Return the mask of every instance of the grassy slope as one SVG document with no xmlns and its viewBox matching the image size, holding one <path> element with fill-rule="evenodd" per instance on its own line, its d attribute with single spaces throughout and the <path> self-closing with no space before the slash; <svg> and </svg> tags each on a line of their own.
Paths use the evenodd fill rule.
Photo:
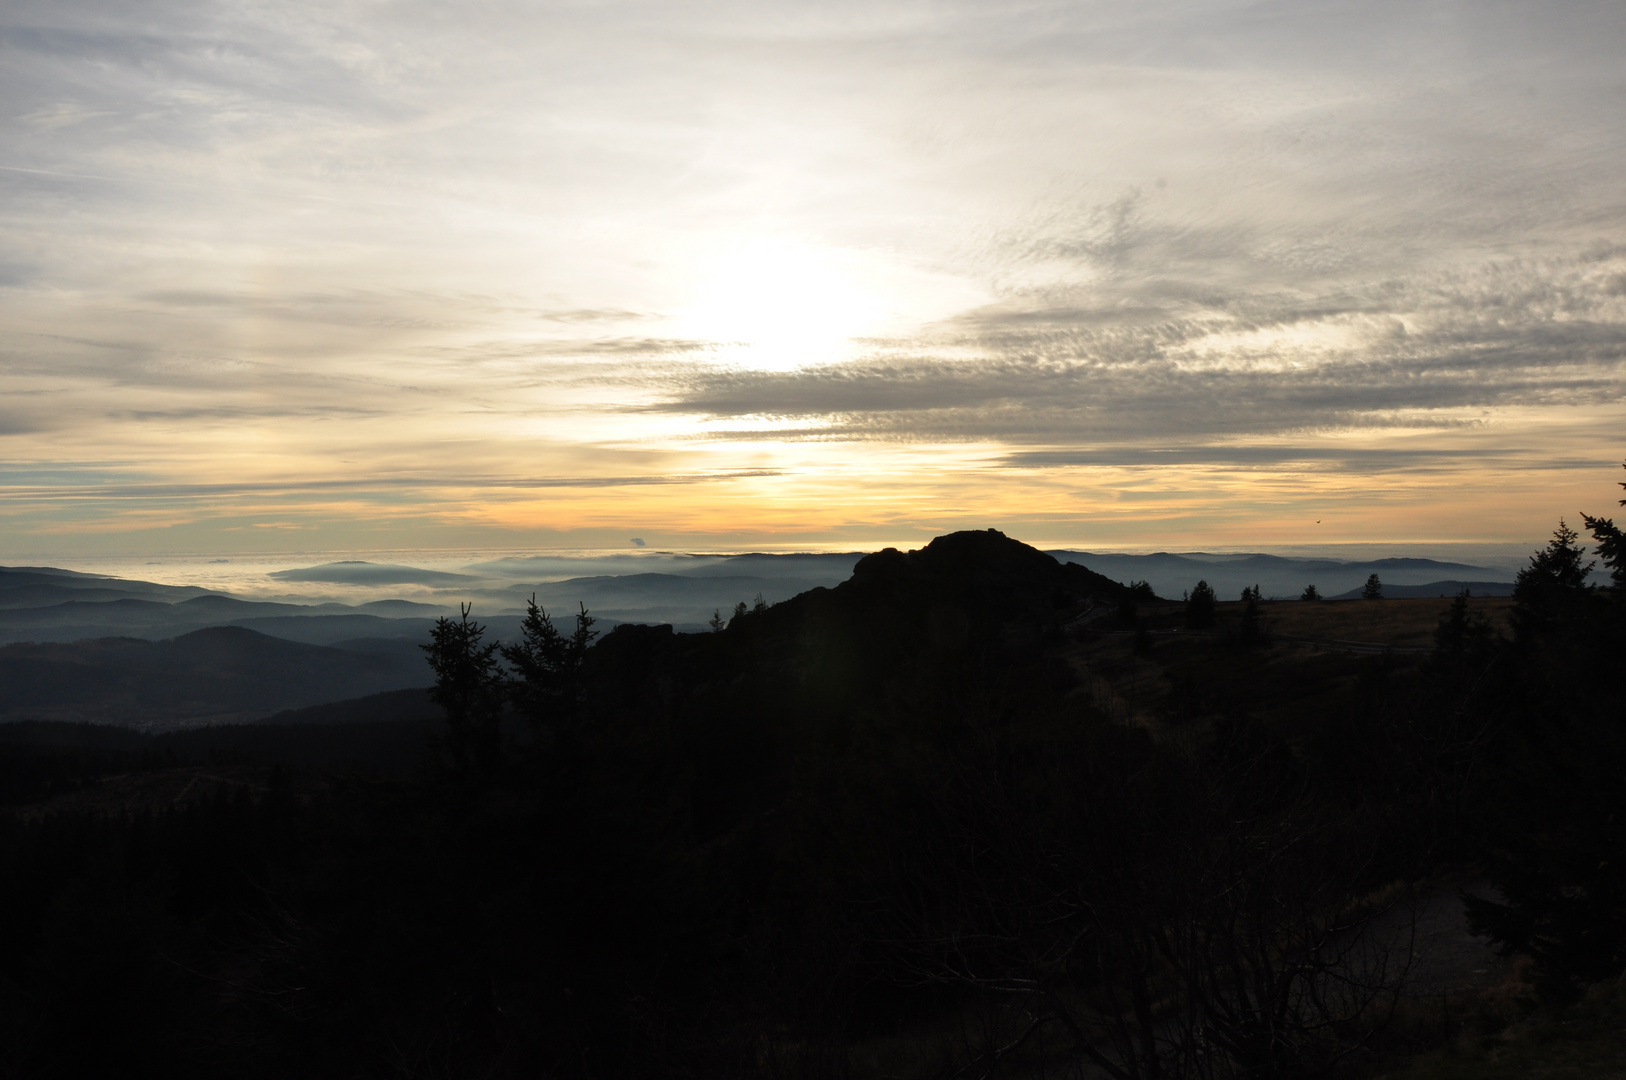
<svg viewBox="0 0 1626 1080">
<path fill-rule="evenodd" d="M 1240 705 L 1295 742 L 1314 735 L 1315 720 L 1347 702 L 1349 690 L 1366 669 L 1382 662 L 1410 666 L 1424 662 L 1423 654 L 1404 654 L 1386 658 L 1278 643 L 1247 649 L 1196 635 L 1154 638 L 1149 649 L 1138 651 L 1127 636 L 1089 636 L 1067 646 L 1068 661 L 1085 677 L 1097 702 L 1124 722 L 1171 734 L 1190 725 L 1203 726 L 1226 708 Z M 1626 985 L 1600 987 L 1576 1006 L 1537 1012 L 1528 990 L 1515 979 L 1452 995 L 1456 1034 L 1450 1043 L 1415 1056 L 1396 1044 L 1388 1061 L 1367 1074 L 1389 1080 L 1626 1080 Z M 1419 598 L 1375 601 L 1266 602 L 1259 605 L 1262 624 L 1276 636 L 1368 642 L 1415 648 L 1432 646 L 1435 627 L 1452 602 L 1447 599 Z M 1497 632 L 1509 634 L 1510 598 L 1473 598 L 1471 610 L 1487 619 Z M 1228 602 L 1219 604 L 1215 631 L 1222 635 L 1238 628 L 1243 604 Z M 1180 627 L 1180 611 L 1152 609 L 1142 612 L 1142 625 L 1152 629 Z"/>
<path fill-rule="evenodd" d="M 1354 600 L 1310 603 L 1295 601 L 1264 602 L 1259 605 L 1262 622 L 1274 633 L 1285 636 L 1360 641 L 1408 647 L 1432 647 L 1435 628 L 1453 601 L 1446 598 L 1416 598 L 1372 601 Z M 1512 598 L 1471 598 L 1470 609 L 1488 619 L 1494 629 L 1507 634 Z M 1241 603 L 1232 602 L 1219 605 L 1222 621 L 1240 619 Z"/>
<path fill-rule="evenodd" d="M 1132 638 L 1090 636 L 1062 646 L 1070 662 L 1084 674 L 1094 696 L 1125 722 L 1171 731 L 1189 724 L 1202 724 L 1235 701 L 1291 737 L 1308 735 L 1303 726 L 1347 698 L 1348 687 L 1381 658 L 1281 644 L 1246 649 L 1204 636 L 1157 638 L 1149 652 L 1137 652 Z M 1395 1080 L 1465 1080 L 1469 1077 L 1613 1077 L 1626 1078 L 1626 990 L 1610 987 L 1569 1010 L 1509 1024 L 1524 1011 L 1515 1005 L 1518 989 L 1487 987 L 1462 997 L 1461 1033 L 1452 1045 L 1397 1063 L 1392 1059 L 1381 1076 Z M 1434 599 L 1260 604 L 1264 625 L 1278 635 L 1427 646 L 1449 601 Z M 111 810 L 151 803 L 174 804 L 204 795 L 214 785 L 264 782 L 251 768 L 198 766 L 120 778 L 97 794 L 68 795 Z M 288 746 L 263 744 L 211 748 L 249 757 L 288 758 Z M 1509 601 L 1477 598 L 1474 608 L 1504 630 Z M 303 726 L 275 733 L 292 744 L 340 733 Z M 1217 630 L 1234 629 L 1241 617 L 1242 604 L 1221 603 Z M 909 1039 L 876 1039 L 853 1050 L 884 1055 L 883 1043 L 902 1042 L 899 1052 L 917 1049 Z M 1148 625 L 1178 625 L 1178 611 L 1147 610 L 1142 616 Z M 357 725 L 355 737 L 364 741 L 384 734 L 377 726 Z M 202 733 L 168 737 L 177 745 L 198 740 Z M 413 731 L 412 758 L 418 753 L 422 731 Z M 1423 656 L 1396 657 L 1400 664 L 1422 663 Z M 230 734 L 259 735 L 251 727 Z"/>
<path fill-rule="evenodd" d="M 1593 993 L 1572 1007 L 1533 1017 L 1502 1030 L 1495 1016 L 1483 1014 L 1468 1025 L 1469 1029 L 1451 1045 L 1420 1056 L 1381 1076 L 1383 1080 L 1610 1080 L 1626 1079 L 1626 987 L 1618 983 L 1595 988 Z"/>
</svg>

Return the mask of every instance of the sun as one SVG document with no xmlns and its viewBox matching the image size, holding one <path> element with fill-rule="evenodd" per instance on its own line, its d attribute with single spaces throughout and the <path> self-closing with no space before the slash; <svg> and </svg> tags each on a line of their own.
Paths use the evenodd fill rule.
<svg viewBox="0 0 1626 1080">
<path fill-rule="evenodd" d="M 754 240 L 705 259 L 699 269 L 692 301 L 679 318 L 685 333 L 714 342 L 729 361 L 756 369 L 783 370 L 839 362 L 851 355 L 854 340 L 881 331 L 893 313 L 882 276 L 863 254 L 784 241 Z"/>
</svg>

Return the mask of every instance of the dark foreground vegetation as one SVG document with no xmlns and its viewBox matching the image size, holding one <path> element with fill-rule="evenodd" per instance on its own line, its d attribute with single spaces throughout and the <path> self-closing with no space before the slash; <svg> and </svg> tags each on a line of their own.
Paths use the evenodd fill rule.
<svg viewBox="0 0 1626 1080">
<path fill-rule="evenodd" d="M 1181 609 L 993 533 L 955 533 L 918 552 L 870 555 L 843 586 L 737 614 L 716 634 L 624 625 L 596 641 L 585 618 L 571 635 L 534 610 L 522 640 L 496 651 L 471 621 L 441 623 L 430 649 L 442 711 L 428 750 L 422 721 L 260 725 L 261 735 L 117 736 L 47 724 L 6 732 L 0 829 L 0 1074 L 9 1076 L 632 1077 L 1054 1076 L 1181 1077 L 1369 1075 L 1453 1038 L 1452 1003 L 1413 992 L 1414 898 L 1447 867 L 1476 867 L 1492 886 L 1469 904 L 1475 925 L 1528 959 L 1530 999 L 1560 1006 L 1626 969 L 1626 750 L 1620 660 L 1626 640 L 1626 565 L 1612 524 L 1588 520 L 1614 575 L 1612 588 L 1587 588 L 1579 539 L 1565 528 L 1530 562 L 1501 634 L 1467 596 L 1441 610 L 1433 651 L 1381 654 L 1277 640 L 1268 603 L 1223 604 L 1197 629 Z"/>
</svg>

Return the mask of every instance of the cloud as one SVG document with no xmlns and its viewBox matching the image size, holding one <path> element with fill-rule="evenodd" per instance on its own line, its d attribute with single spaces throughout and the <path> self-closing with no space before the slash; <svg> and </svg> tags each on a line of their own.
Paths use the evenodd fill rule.
<svg viewBox="0 0 1626 1080">
<path fill-rule="evenodd" d="M 501 474 L 482 476 L 453 472 L 407 476 L 379 476 L 330 480 L 303 478 L 280 481 L 240 481 L 213 483 L 157 483 L 138 480 L 74 482 L 69 471 L 57 471 L 49 480 L 28 474 L 13 479 L 0 472 L 0 488 L 12 502 L 73 498 L 133 502 L 211 500 L 232 496 L 271 495 L 302 497 L 341 494 L 426 491 L 441 489 L 531 491 L 563 489 L 667 486 L 775 476 L 777 470 L 751 469 L 743 470 L 668 475 L 521 477 Z"/>
<path fill-rule="evenodd" d="M 1344 447 L 1333 445 L 1235 445 L 1222 444 L 1179 447 L 1116 446 L 1102 449 L 1055 449 L 1018 451 L 1001 457 L 1000 464 L 1010 468 L 1037 469 L 1076 466 L 1171 466 L 1214 465 L 1250 468 L 1305 464 L 1324 464 L 1355 473 L 1419 471 L 1429 469 L 1453 470 L 1465 464 L 1479 467 L 1572 470 L 1606 467 L 1609 463 L 1604 456 L 1589 458 L 1546 458 L 1536 449 L 1519 447 L 1477 448 L 1450 447 L 1382 448 Z M 1118 497 L 1189 498 L 1198 492 L 1174 491 L 1135 493 L 1125 491 Z"/>
<path fill-rule="evenodd" d="M 136 512 L 252 498 L 272 521 L 295 520 L 300 500 L 437 507 L 544 491 L 550 519 L 617 485 L 689 491 L 711 480 L 771 481 L 829 515 L 883 450 L 908 462 L 890 512 L 910 517 L 908 488 L 960 506 L 929 452 L 1050 484 L 1063 466 L 1179 462 L 1359 470 L 1403 484 L 1424 470 L 1582 461 L 1584 450 L 1541 441 L 1544 429 L 1616 431 L 1626 382 L 1626 156 L 1618 89 L 1626 21 L 1580 0 L 1529 7 L 1368 0 L 1346 5 L 1084 4 L 625 4 L 479 8 L 450 17 L 436 4 L 284 9 L 160 1 L 135 9 L 98 0 L 19 0 L 0 13 L 0 135 L 0 460 L 123 464 L 117 475 L 7 489 L 63 521 L 96 498 Z M 790 251 L 835 282 L 794 273 L 796 261 L 716 287 L 710 269 L 746 251 Z M 719 514 L 799 513 L 763 488 Z M 752 338 L 783 311 L 781 338 L 851 326 L 816 346 Z M 604 522 L 609 544 L 668 508 Z"/>
<path fill-rule="evenodd" d="M 0 408 L 0 436 L 28 434 L 42 430 L 46 425 L 39 417 L 20 411 L 9 408 Z"/>
<path fill-rule="evenodd" d="M 88 109 L 75 103 L 61 102 L 46 107 L 18 117 L 22 122 L 34 128 L 48 131 L 81 123 L 97 118 L 116 115 L 113 111 Z"/>
<path fill-rule="evenodd" d="M 1626 309 L 1612 291 L 1616 264 L 1571 258 L 1554 264 L 1495 263 L 1472 272 L 1299 297 L 1240 295 L 1188 314 L 1129 324 L 1072 305 L 984 310 L 953 321 L 938 339 L 901 344 L 899 355 L 791 372 L 707 369 L 685 372 L 652 409 L 711 417 L 817 420 L 783 437 L 1083 443 L 1148 443 L 1398 427 L 1448 428 L 1476 422 L 1475 411 L 1512 407 L 1613 404 L 1626 400 Z M 732 429 L 727 437 L 757 440 L 771 427 Z"/>
</svg>

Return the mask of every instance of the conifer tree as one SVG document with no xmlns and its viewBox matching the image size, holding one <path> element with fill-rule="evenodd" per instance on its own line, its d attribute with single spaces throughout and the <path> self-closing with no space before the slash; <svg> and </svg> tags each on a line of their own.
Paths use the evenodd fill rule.
<svg viewBox="0 0 1626 1080">
<path fill-rule="evenodd" d="M 1580 536 L 1562 519 L 1546 547 L 1533 553 L 1527 566 L 1518 573 L 1515 581 L 1513 620 L 1516 638 L 1527 643 L 1561 622 L 1574 617 L 1589 590 L 1586 581 L 1596 562 L 1583 562 L 1586 550 L 1576 543 Z"/>
<path fill-rule="evenodd" d="M 560 632 L 544 609 L 538 606 L 534 593 L 528 603 L 526 616 L 521 625 L 521 638 L 517 643 L 501 646 L 502 655 L 512 668 L 515 676 L 510 680 L 510 695 L 515 704 L 533 723 L 568 722 L 574 718 L 581 691 L 580 674 L 587 650 L 598 633 L 590 629 L 595 621 L 581 604 L 574 631 L 568 638 Z"/>
<path fill-rule="evenodd" d="M 1512 740 L 1490 818 L 1487 873 L 1501 900 L 1464 898 L 1475 933 L 1487 933 L 1508 952 L 1525 951 L 1535 958 L 1533 975 L 1538 989 L 1562 999 L 1580 993 L 1588 982 L 1619 977 L 1626 965 L 1626 790 L 1620 782 L 1626 763 L 1619 657 L 1626 652 L 1626 620 L 1586 582 L 1592 567 L 1576 533 L 1561 520 L 1547 546 L 1534 553 L 1516 580 L 1513 617 L 1515 635 Z"/>
<path fill-rule="evenodd" d="M 1258 602 L 1253 594 L 1246 590 L 1247 596 L 1240 631 L 1240 639 L 1243 644 L 1251 645 L 1263 642 L 1266 636 L 1263 628 L 1260 623 Z"/>
<path fill-rule="evenodd" d="M 1582 519 L 1598 545 L 1596 552 L 1611 573 L 1611 581 L 1616 599 L 1626 601 L 1626 539 L 1611 519 L 1591 516 L 1583 513 Z M 1619 504 L 1626 507 L 1626 499 L 1622 499 Z M 1621 487 L 1626 489 L 1626 483 L 1621 483 Z"/>
<path fill-rule="evenodd" d="M 1489 622 L 1481 615 L 1471 612 L 1469 605 L 1470 591 L 1464 587 L 1455 597 L 1451 606 L 1438 623 L 1435 634 L 1436 651 L 1443 659 L 1458 659 L 1485 651 L 1492 639 L 1492 631 Z"/>
<path fill-rule="evenodd" d="M 440 617 L 431 632 L 431 642 L 421 646 L 437 679 L 428 696 L 445 711 L 448 726 L 445 744 L 457 772 L 466 773 L 472 768 L 488 773 L 496 768 L 501 752 L 499 721 L 502 708 L 502 678 L 496 658 L 498 645 L 483 643 L 485 628 L 470 619 L 472 604 L 462 604 L 460 621 Z"/>
<path fill-rule="evenodd" d="M 1216 594 L 1212 587 L 1204 580 L 1199 580 L 1189 595 L 1185 616 L 1187 625 L 1192 628 L 1204 628 L 1213 624 L 1215 616 Z"/>
<path fill-rule="evenodd" d="M 566 659 L 568 643 L 544 609 L 538 605 L 534 592 L 527 605 L 527 613 L 520 626 L 521 635 L 519 641 L 501 646 L 502 655 L 513 671 L 510 687 L 511 698 L 518 709 L 534 723 L 546 722 L 557 709 L 561 695 L 560 673 Z"/>
</svg>

